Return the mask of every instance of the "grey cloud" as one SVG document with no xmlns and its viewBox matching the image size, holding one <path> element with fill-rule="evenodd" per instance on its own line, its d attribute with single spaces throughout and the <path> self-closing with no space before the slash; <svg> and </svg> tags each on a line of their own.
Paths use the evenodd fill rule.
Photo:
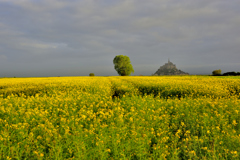
<svg viewBox="0 0 240 160">
<path fill-rule="evenodd" d="M 34 76 L 43 75 L 49 76 L 66 75 L 87 75 L 91 72 L 99 72 L 95 75 L 118 75 L 113 68 L 112 59 L 117 55 L 121 54 L 129 56 L 135 69 L 135 75 L 150 75 L 162 65 L 166 62 L 168 57 L 181 69 L 192 74 L 205 73 L 209 75 L 214 67 L 218 67 L 225 71 L 234 68 L 239 72 L 240 64 L 238 63 L 240 56 L 239 52 L 240 34 L 240 19 L 239 14 L 240 1 L 234 0 L 215 0 L 211 1 L 205 0 L 199 0 L 195 1 L 185 0 L 180 1 L 176 0 L 151 0 L 147 1 L 143 0 L 119 0 L 115 1 L 105 0 L 101 1 L 93 0 L 70 1 L 46 0 L 37 1 L 33 0 L 0 0 L 0 54 L 1 62 L 0 67 L 4 68 L 1 72 L 9 76 L 13 74 Z"/>
</svg>

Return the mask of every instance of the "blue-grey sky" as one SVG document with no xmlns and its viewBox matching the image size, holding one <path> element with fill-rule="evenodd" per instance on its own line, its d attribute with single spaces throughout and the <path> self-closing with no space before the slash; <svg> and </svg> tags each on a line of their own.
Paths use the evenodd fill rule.
<svg viewBox="0 0 240 160">
<path fill-rule="evenodd" d="M 170 59 L 178 68 L 191 74 L 211 74 L 212 70 L 220 69 L 224 72 L 233 71 L 240 72 L 240 0 L 0 0 L 0 77 L 23 77 L 56 76 L 88 76 L 91 72 L 98 76 L 118 75 L 114 69 L 113 58 L 117 55 L 128 55 L 135 71 L 134 75 L 150 75 L 155 72 Z"/>
</svg>

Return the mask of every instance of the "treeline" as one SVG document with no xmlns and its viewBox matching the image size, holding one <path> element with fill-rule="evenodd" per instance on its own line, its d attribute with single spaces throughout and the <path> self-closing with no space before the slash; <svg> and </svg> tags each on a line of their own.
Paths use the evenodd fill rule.
<svg viewBox="0 0 240 160">
<path fill-rule="evenodd" d="M 232 71 L 233 72 L 228 72 L 221 74 L 221 70 L 220 69 L 218 70 L 214 70 L 212 73 L 213 76 L 240 76 L 240 72 L 236 72 Z"/>
</svg>

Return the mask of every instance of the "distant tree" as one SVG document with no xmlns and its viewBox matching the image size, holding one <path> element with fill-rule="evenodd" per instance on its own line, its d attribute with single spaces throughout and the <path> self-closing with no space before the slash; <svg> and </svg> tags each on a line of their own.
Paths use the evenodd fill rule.
<svg viewBox="0 0 240 160">
<path fill-rule="evenodd" d="M 115 57 L 113 61 L 115 70 L 117 71 L 119 75 L 124 76 L 128 76 L 132 73 L 134 73 L 134 70 L 131 64 L 130 59 L 128 56 L 120 55 L 119 55 Z"/>
<path fill-rule="evenodd" d="M 95 76 L 94 73 L 90 73 L 89 76 Z"/>
<path fill-rule="evenodd" d="M 221 70 L 220 69 L 218 70 L 214 70 L 212 73 L 212 75 L 216 76 L 221 75 Z"/>
<path fill-rule="evenodd" d="M 235 72 L 227 72 L 222 75 L 224 76 L 236 76 L 238 74 Z"/>
</svg>

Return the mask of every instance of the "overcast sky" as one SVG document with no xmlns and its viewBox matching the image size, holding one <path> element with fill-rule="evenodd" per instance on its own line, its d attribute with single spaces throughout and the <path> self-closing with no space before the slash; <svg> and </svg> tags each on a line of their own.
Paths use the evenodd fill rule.
<svg viewBox="0 0 240 160">
<path fill-rule="evenodd" d="M 0 0 L 0 77 L 31 77 L 72 76 L 87 76 L 91 73 L 95 73 L 96 76 L 118 75 L 114 69 L 113 60 L 116 55 L 127 55 L 130 59 L 135 72 L 133 75 L 150 75 L 156 72 L 159 67 L 167 63 L 168 59 L 176 65 L 178 69 L 193 74 L 211 74 L 213 70 L 221 69 L 222 73 L 230 71 L 240 72 L 240 0 Z"/>
</svg>

